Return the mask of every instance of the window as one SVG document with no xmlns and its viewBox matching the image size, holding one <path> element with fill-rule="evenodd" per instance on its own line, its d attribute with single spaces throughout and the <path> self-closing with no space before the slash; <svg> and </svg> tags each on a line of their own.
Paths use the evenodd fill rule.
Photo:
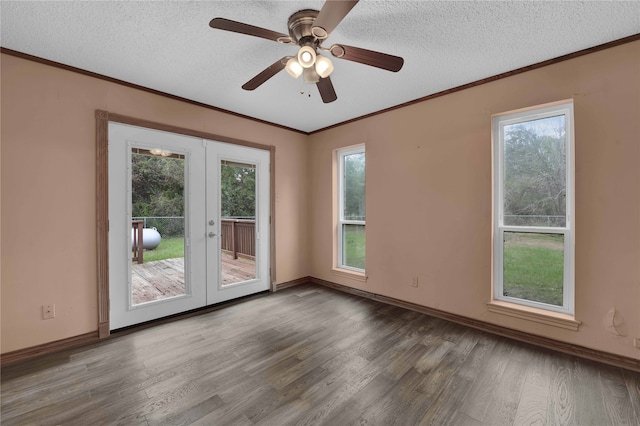
<svg viewBox="0 0 640 426">
<path fill-rule="evenodd" d="M 365 209 L 365 146 L 358 146 L 338 151 L 338 235 L 338 268 L 347 269 L 363 273 L 365 269 L 365 222 L 366 218 Z"/>
<path fill-rule="evenodd" d="M 574 207 L 573 171 L 573 104 L 569 102 L 513 114 L 497 116 L 493 118 L 495 203 L 494 214 L 494 299 L 573 315 L 574 285 L 573 279 L 574 261 L 573 211 Z"/>
</svg>

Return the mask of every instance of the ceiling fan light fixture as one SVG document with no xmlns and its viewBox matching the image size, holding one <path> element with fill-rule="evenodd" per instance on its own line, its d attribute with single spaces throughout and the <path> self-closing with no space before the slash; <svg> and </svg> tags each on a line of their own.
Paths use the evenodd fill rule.
<svg viewBox="0 0 640 426">
<path fill-rule="evenodd" d="M 311 32 L 313 36 L 320 40 L 324 40 L 328 37 L 328 33 L 324 28 L 317 26 L 311 28 Z"/>
<path fill-rule="evenodd" d="M 151 149 L 149 152 L 150 154 L 158 156 L 167 157 L 168 157 L 174 154 L 172 152 L 160 149 Z"/>
<path fill-rule="evenodd" d="M 295 57 L 291 57 L 287 62 L 285 69 L 293 78 L 298 78 L 303 72 L 303 68 Z"/>
<path fill-rule="evenodd" d="M 333 44 L 329 49 L 332 55 L 338 58 L 340 58 L 344 56 L 345 54 L 345 49 L 341 46 L 337 44 Z"/>
<path fill-rule="evenodd" d="M 309 67 L 311 68 L 305 68 L 304 71 L 303 76 L 305 83 L 317 83 L 320 81 L 320 77 L 313 67 Z"/>
<path fill-rule="evenodd" d="M 327 58 L 323 56 L 318 55 L 316 59 L 315 65 L 315 69 L 318 74 L 321 78 L 326 78 L 333 72 L 334 68 L 333 63 Z"/>
<path fill-rule="evenodd" d="M 297 56 L 298 62 L 303 68 L 309 68 L 313 66 L 316 60 L 316 54 L 315 50 L 310 46 L 304 46 L 299 49 Z"/>
</svg>

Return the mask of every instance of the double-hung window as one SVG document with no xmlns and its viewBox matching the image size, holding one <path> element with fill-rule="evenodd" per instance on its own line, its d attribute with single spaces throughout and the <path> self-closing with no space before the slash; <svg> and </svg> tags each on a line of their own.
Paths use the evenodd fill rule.
<svg viewBox="0 0 640 426">
<path fill-rule="evenodd" d="M 338 268 L 352 270 L 358 272 L 365 272 L 365 223 L 366 219 L 365 206 L 365 147 L 362 145 L 337 151 L 338 169 L 338 254 L 337 264 Z"/>
<path fill-rule="evenodd" d="M 494 169 L 494 299 L 569 314 L 574 314 L 574 171 L 573 102 L 566 102 L 506 115 L 493 116 Z"/>
</svg>

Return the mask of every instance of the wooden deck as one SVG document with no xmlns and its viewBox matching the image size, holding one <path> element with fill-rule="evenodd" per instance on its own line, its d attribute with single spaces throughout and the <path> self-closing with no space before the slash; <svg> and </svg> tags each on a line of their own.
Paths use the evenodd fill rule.
<svg viewBox="0 0 640 426">
<path fill-rule="evenodd" d="M 138 304 L 185 294 L 184 263 L 184 258 L 174 258 L 140 264 L 132 264 L 132 290 L 133 304 Z M 222 286 L 251 279 L 256 276 L 255 267 L 255 261 L 242 258 L 234 259 L 230 254 L 222 253 Z"/>
</svg>

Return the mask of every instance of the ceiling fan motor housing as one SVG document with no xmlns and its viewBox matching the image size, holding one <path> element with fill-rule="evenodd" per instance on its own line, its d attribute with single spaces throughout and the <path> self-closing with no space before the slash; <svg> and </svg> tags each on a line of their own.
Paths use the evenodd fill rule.
<svg viewBox="0 0 640 426">
<path fill-rule="evenodd" d="M 319 44 L 318 40 L 314 36 L 311 31 L 312 26 L 318 15 L 319 11 L 311 9 L 305 9 L 297 12 L 290 16 L 288 21 L 289 33 L 294 42 L 300 46 L 309 45 L 315 48 Z"/>
</svg>

